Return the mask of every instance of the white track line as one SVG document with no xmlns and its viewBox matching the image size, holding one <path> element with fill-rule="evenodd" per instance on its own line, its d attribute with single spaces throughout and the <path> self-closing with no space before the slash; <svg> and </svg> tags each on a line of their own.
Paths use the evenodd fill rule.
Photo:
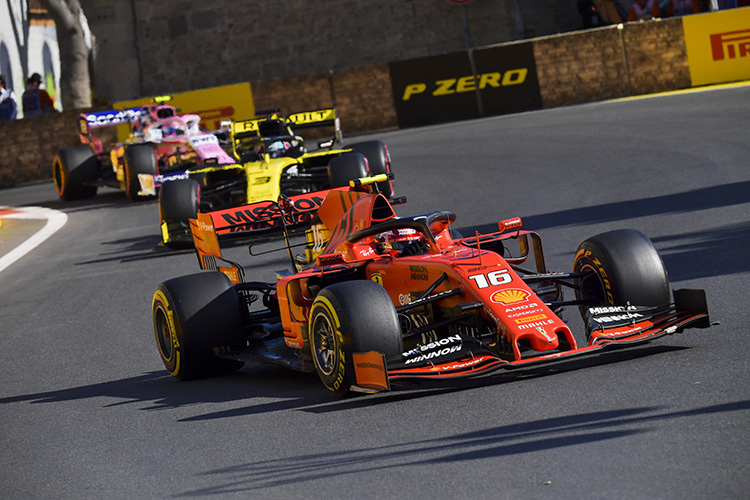
<svg viewBox="0 0 750 500">
<path fill-rule="evenodd" d="M 67 221 L 67 214 L 56 210 L 40 207 L 18 207 L 20 208 L 0 206 L 0 211 L 5 210 L 9 210 L 13 212 L 1 214 L 2 219 L 46 219 L 47 223 L 42 228 L 16 248 L 0 258 L 0 272 L 31 251 L 43 242 L 58 230 L 64 226 Z M 4 230 L 0 227 L 0 231 Z"/>
</svg>

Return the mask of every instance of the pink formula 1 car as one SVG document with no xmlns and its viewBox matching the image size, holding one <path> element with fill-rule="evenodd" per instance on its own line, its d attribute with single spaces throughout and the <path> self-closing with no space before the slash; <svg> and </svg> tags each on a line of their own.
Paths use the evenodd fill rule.
<svg viewBox="0 0 750 500">
<path fill-rule="evenodd" d="M 113 187 L 122 189 L 131 200 L 155 195 L 163 175 L 186 170 L 188 166 L 200 165 L 225 166 L 230 169 L 238 169 L 234 159 L 222 149 L 215 134 L 201 129 L 199 115 L 178 115 L 174 107 L 162 104 L 150 104 L 138 109 L 115 110 L 81 114 L 79 118 L 80 145 L 62 149 L 56 154 L 53 163 L 53 176 L 55 187 L 60 198 L 67 200 L 92 197 L 96 195 L 98 187 Z M 114 132 L 115 126 L 129 124 L 131 135 L 123 142 L 117 143 Z M 105 146 L 106 142 L 115 143 L 110 149 Z"/>
</svg>

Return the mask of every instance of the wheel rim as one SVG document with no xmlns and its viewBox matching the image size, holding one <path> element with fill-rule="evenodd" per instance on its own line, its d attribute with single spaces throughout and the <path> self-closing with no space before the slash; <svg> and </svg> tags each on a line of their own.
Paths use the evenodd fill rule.
<svg viewBox="0 0 750 500">
<path fill-rule="evenodd" d="M 313 326 L 313 346 L 316 363 L 322 374 L 329 376 L 333 374 L 336 364 L 338 353 L 338 344 L 335 330 L 332 325 L 329 318 L 324 314 L 320 314 L 314 319 Z"/>
<path fill-rule="evenodd" d="M 164 311 L 160 306 L 157 310 L 156 327 L 157 332 L 156 334 L 160 352 L 166 361 L 171 361 L 174 356 L 174 350 L 173 333 L 170 324 Z"/>
<path fill-rule="evenodd" d="M 583 264 L 580 269 L 580 272 L 586 272 L 591 273 L 591 275 L 582 279 L 581 282 L 581 298 L 594 300 L 600 304 L 605 304 L 606 302 L 605 286 L 595 268 L 588 264 Z"/>
</svg>

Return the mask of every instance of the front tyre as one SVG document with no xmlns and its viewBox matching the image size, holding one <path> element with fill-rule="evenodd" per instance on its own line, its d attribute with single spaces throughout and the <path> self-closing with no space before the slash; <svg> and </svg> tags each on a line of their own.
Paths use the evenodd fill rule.
<svg viewBox="0 0 750 500">
<path fill-rule="evenodd" d="M 376 351 L 385 355 L 387 361 L 398 361 L 403 351 L 403 341 L 396 311 L 385 289 L 377 283 L 367 280 L 338 283 L 323 289 L 314 300 L 310 316 L 310 344 L 314 365 L 320 379 L 328 389 L 341 396 L 345 395 L 356 382 L 352 354 Z"/>
<path fill-rule="evenodd" d="M 387 146 L 381 141 L 377 140 L 358 143 L 351 145 L 350 148 L 355 152 L 363 154 L 368 160 L 369 171 L 372 176 L 383 174 L 391 173 L 391 161 L 389 152 Z M 390 180 L 377 183 L 380 191 L 387 199 L 393 197 L 393 182 Z"/>
<path fill-rule="evenodd" d="M 574 272 L 592 272 L 591 276 L 581 280 L 581 289 L 576 291 L 577 299 L 592 300 L 595 306 L 606 306 L 610 305 L 623 306 L 628 304 L 640 306 L 662 306 L 670 303 L 670 287 L 667 273 L 663 262 L 653 244 L 642 232 L 630 229 L 622 229 L 603 233 L 590 238 L 579 245 L 574 262 Z"/>
<path fill-rule="evenodd" d="M 164 182 L 160 187 L 158 197 L 160 220 L 162 224 L 164 243 L 169 246 L 183 246 L 186 241 L 174 241 L 170 235 L 186 237 L 190 236 L 189 219 L 196 219 L 200 205 L 200 185 L 193 179 L 182 179 L 173 181 Z M 191 244 L 193 238 L 188 238 Z"/>
<path fill-rule="evenodd" d="M 230 281 L 224 274 L 217 272 L 204 272 L 168 280 L 157 287 L 152 304 L 152 315 L 156 340 L 160 356 L 169 373 L 181 381 L 234 372 L 243 366 L 244 362 L 214 357 L 215 349 L 226 351 L 244 347 L 242 313 L 240 300 Z"/>
<path fill-rule="evenodd" d="M 344 153 L 331 159 L 328 168 L 328 172 L 330 188 L 345 187 L 349 186 L 349 181 L 351 180 L 369 176 L 368 163 L 366 157 L 359 153 L 349 152 L 351 153 Z"/>
<path fill-rule="evenodd" d="M 95 196 L 97 192 L 97 185 L 85 185 L 97 180 L 99 166 L 97 157 L 87 145 L 81 145 L 60 150 L 53 159 L 53 178 L 56 191 L 60 198 L 66 200 L 89 198 Z"/>
<path fill-rule="evenodd" d="M 157 165 L 153 147 L 147 144 L 135 144 L 127 147 L 124 152 L 124 161 L 125 187 L 126 195 L 130 200 L 135 201 L 139 199 L 140 183 L 138 178 L 138 174 L 157 175 Z"/>
</svg>

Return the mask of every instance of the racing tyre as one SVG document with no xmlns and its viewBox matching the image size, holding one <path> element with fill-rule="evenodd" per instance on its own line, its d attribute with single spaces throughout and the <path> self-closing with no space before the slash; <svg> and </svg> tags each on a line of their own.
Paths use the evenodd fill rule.
<svg viewBox="0 0 750 500">
<path fill-rule="evenodd" d="M 182 179 L 178 180 L 165 182 L 160 188 L 158 197 L 160 218 L 162 225 L 162 229 L 164 244 L 170 247 L 177 248 L 192 246 L 192 239 L 190 235 L 189 219 L 197 217 L 200 204 L 200 184 L 193 179 Z"/>
<path fill-rule="evenodd" d="M 593 272 L 594 275 L 581 281 L 581 290 L 576 291 L 577 299 L 594 299 L 597 306 L 617 305 L 660 306 L 670 304 L 670 287 L 667 273 L 663 262 L 649 238 L 637 230 L 624 229 L 603 233 L 590 238 L 579 245 L 574 262 L 574 272 Z M 585 313 L 586 308 L 581 306 L 581 313 Z"/>
<path fill-rule="evenodd" d="M 370 175 L 374 175 L 384 174 L 392 172 L 391 167 L 390 155 L 387 146 L 381 141 L 369 141 L 355 144 L 349 147 L 355 151 L 362 154 L 367 158 L 368 162 Z M 378 182 L 378 186 L 381 193 L 387 198 L 393 197 L 393 181 Z"/>
<path fill-rule="evenodd" d="M 214 357 L 215 349 L 224 352 L 244 347 L 242 312 L 240 300 L 229 279 L 221 272 L 204 272 L 168 280 L 157 287 L 152 304 L 152 314 L 156 341 L 161 358 L 169 373 L 181 381 L 234 372 L 243 366 L 244 362 Z"/>
<path fill-rule="evenodd" d="M 95 196 L 97 192 L 97 186 L 87 185 L 85 184 L 96 181 L 99 167 L 98 159 L 88 146 L 82 145 L 60 150 L 55 156 L 53 162 L 53 176 L 55 188 L 59 197 L 65 200 L 88 198 Z"/>
<path fill-rule="evenodd" d="M 335 157 L 329 162 L 328 171 L 330 186 L 332 188 L 349 186 L 350 180 L 369 176 L 366 157 L 360 153 L 345 153 Z"/>
<path fill-rule="evenodd" d="M 316 371 L 326 387 L 340 396 L 346 395 L 350 389 L 356 382 L 352 357 L 352 353 L 376 351 L 385 355 L 387 361 L 399 361 L 403 350 L 403 341 L 396 310 L 384 288 L 375 282 L 366 280 L 337 283 L 327 287 L 320 292 L 313 303 L 310 315 L 310 346 Z"/>
<path fill-rule="evenodd" d="M 139 199 L 140 183 L 138 178 L 138 174 L 142 174 L 157 175 L 157 170 L 156 159 L 153 147 L 147 144 L 136 144 L 126 147 L 124 154 L 124 162 L 125 186 L 126 196 L 131 200 L 135 201 Z"/>
</svg>

